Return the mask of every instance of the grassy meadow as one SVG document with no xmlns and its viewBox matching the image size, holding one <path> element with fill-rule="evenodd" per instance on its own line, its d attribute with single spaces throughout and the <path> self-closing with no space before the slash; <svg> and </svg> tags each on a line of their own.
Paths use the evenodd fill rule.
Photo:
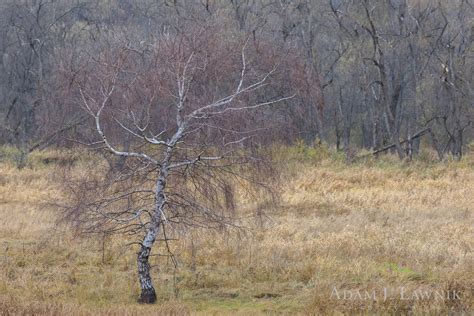
<svg viewBox="0 0 474 316">
<path fill-rule="evenodd" d="M 176 270 L 168 256 L 152 257 L 155 284 L 159 302 L 151 307 L 136 303 L 139 293 L 135 261 L 135 247 L 127 245 L 131 238 L 120 236 L 76 237 L 68 227 L 56 224 L 56 213 L 48 204 L 63 199 L 61 188 L 54 179 L 58 165 L 74 153 L 51 151 L 33 153 L 26 168 L 18 170 L 4 148 L 0 166 L 0 315 L 46 314 L 51 315 L 175 315 L 192 314 L 205 315 L 238 314 L 417 314 L 474 314 L 474 154 L 469 154 L 460 162 L 436 162 L 431 153 L 425 152 L 413 162 L 400 162 L 396 157 L 388 156 L 346 164 L 340 155 L 329 151 L 296 146 L 289 148 L 274 148 L 274 154 L 281 172 L 278 186 L 280 198 L 278 204 L 267 204 L 255 199 L 238 205 L 237 212 L 246 217 L 241 229 L 231 229 L 225 232 L 197 229 L 181 234 L 179 240 L 170 242 L 180 266 Z M 419 297 L 416 293 L 427 292 L 447 293 L 455 291 L 456 297 Z M 362 297 L 341 297 L 342 293 L 362 293 Z M 73 166 L 79 170 L 83 165 L 79 158 Z M 165 254 L 162 244 L 154 253 Z"/>
</svg>

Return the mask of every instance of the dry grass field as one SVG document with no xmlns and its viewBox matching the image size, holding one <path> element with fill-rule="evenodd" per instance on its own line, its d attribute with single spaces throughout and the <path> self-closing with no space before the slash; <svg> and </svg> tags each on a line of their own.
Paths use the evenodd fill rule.
<svg viewBox="0 0 474 316">
<path fill-rule="evenodd" d="M 103 315 L 262 314 L 428 314 L 474 314 L 474 157 L 472 153 L 460 162 L 433 162 L 429 154 L 424 154 L 418 161 L 403 163 L 389 156 L 377 161 L 371 159 L 348 165 L 333 155 L 319 155 L 317 151 L 297 149 L 278 154 L 281 158 L 281 197 L 278 206 L 262 203 L 241 204 L 238 211 L 247 214 L 266 213 L 241 223 L 245 229 L 232 229 L 225 233 L 195 229 L 171 244 L 180 266 L 175 270 L 167 256 L 153 256 L 154 276 L 159 298 L 159 304 L 146 306 L 135 303 L 139 293 L 135 268 L 135 250 L 125 237 L 92 236 L 88 238 L 74 236 L 67 227 L 55 225 L 55 214 L 47 202 L 61 200 L 61 189 L 55 182 L 55 160 L 64 154 L 52 151 L 32 154 L 30 166 L 18 171 L 6 158 L 0 165 L 0 315 L 42 314 L 55 315 Z M 79 161 L 74 168 L 82 168 Z"/>
</svg>

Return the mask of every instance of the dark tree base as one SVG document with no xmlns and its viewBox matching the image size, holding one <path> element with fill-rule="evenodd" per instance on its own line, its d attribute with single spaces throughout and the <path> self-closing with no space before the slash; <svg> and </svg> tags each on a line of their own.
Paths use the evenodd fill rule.
<svg viewBox="0 0 474 316">
<path fill-rule="evenodd" d="M 138 301 L 140 303 L 148 304 L 152 304 L 156 302 L 157 298 L 156 294 L 153 288 L 150 290 L 143 290 Z"/>
</svg>

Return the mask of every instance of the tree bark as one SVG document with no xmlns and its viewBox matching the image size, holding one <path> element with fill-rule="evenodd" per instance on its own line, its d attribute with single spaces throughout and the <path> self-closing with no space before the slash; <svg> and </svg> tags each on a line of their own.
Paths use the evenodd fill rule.
<svg viewBox="0 0 474 316">
<path fill-rule="evenodd" d="M 138 265 L 138 275 L 141 289 L 141 293 L 140 297 L 139 302 L 148 304 L 155 303 L 157 298 L 155 290 L 152 281 L 150 271 L 149 256 L 152 249 L 143 245 L 138 253 L 138 257 L 137 261 Z"/>
<path fill-rule="evenodd" d="M 156 193 L 155 195 L 156 203 L 155 211 L 151 220 L 150 226 L 143 240 L 140 251 L 138 253 L 137 259 L 138 275 L 141 291 L 139 302 L 149 304 L 155 303 L 157 299 L 155 288 L 154 288 L 151 276 L 151 268 L 149 262 L 149 257 L 154 243 L 159 232 L 160 226 L 162 221 L 162 217 L 166 200 L 165 197 L 165 190 L 168 173 L 168 164 L 171 153 L 171 149 L 169 148 L 157 182 Z"/>
</svg>

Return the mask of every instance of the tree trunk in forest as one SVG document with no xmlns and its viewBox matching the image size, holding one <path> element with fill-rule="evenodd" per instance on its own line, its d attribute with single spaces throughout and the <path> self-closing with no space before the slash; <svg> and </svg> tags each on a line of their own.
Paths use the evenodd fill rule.
<svg viewBox="0 0 474 316">
<path fill-rule="evenodd" d="M 457 127 L 455 133 L 454 133 L 452 149 L 452 154 L 454 158 L 456 161 L 460 161 L 462 157 L 463 153 L 462 154 L 463 140 L 463 131 L 461 128 Z"/>
<path fill-rule="evenodd" d="M 338 112 L 336 109 L 334 112 L 334 122 L 336 141 L 336 150 L 339 151 L 340 149 L 340 145 L 341 135 L 339 127 L 339 123 Z"/>
</svg>

